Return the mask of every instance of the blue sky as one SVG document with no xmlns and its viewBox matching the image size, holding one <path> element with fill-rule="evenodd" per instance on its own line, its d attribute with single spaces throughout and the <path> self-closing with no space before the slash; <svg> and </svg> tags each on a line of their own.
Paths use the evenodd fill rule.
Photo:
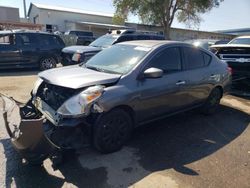
<svg viewBox="0 0 250 188">
<path fill-rule="evenodd" d="M 246 28 L 250 28 L 250 0 L 225 0 L 221 4 L 219 8 L 214 8 L 209 12 L 202 15 L 203 20 L 200 25 L 199 30 L 210 31 L 221 30 L 225 29 Z M 114 8 L 112 5 L 112 0 L 63 0 L 26 0 L 27 8 L 27 12 L 30 2 L 43 4 L 54 5 L 71 8 L 100 12 L 109 13 L 114 13 Z M 19 8 L 21 18 L 24 15 L 23 10 L 23 0 L 0 0 L 0 6 L 8 6 L 15 7 Z M 175 19 L 171 27 L 186 28 L 185 24 L 180 23 Z M 139 20 L 134 17 L 130 17 L 128 21 L 135 22 Z"/>
</svg>

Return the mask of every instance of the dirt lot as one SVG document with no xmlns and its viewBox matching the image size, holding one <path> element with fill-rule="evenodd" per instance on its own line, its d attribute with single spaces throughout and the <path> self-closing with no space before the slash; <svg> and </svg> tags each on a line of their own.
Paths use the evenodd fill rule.
<svg viewBox="0 0 250 188">
<path fill-rule="evenodd" d="M 127 187 L 138 187 L 155 188 L 160 187 L 164 188 L 169 187 L 173 188 L 178 187 L 238 187 L 236 188 L 250 187 L 250 100 L 233 96 L 227 96 L 223 98 L 218 113 L 212 116 L 204 116 L 195 111 L 185 113 L 160 121 L 152 123 L 142 128 L 137 129 L 129 143 L 120 151 L 112 154 L 102 155 L 96 152 L 92 148 L 80 151 L 77 155 L 68 155 L 64 164 L 54 169 L 50 160 L 46 160 L 43 167 L 33 167 L 21 163 L 21 160 L 17 154 L 12 148 L 3 125 L 2 119 L 0 119 L 0 187 L 82 187 L 86 188 Z M 24 101 L 28 98 L 34 82 L 36 79 L 36 71 L 19 72 L 17 73 L 13 72 L 6 73 L 0 72 L 0 92 L 14 97 L 19 100 Z"/>
</svg>

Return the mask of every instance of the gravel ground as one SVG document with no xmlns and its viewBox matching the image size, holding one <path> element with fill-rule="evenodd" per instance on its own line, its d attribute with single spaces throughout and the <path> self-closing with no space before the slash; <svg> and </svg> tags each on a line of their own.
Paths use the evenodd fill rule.
<svg viewBox="0 0 250 188">
<path fill-rule="evenodd" d="M 173 188 L 178 187 L 212 187 L 216 188 L 221 187 L 250 188 L 250 100 L 229 95 L 223 98 L 218 113 L 212 116 L 204 116 L 195 111 L 185 113 L 160 121 L 155 122 L 136 130 L 135 131 L 130 141 L 121 151 L 106 155 L 95 152 L 92 148 L 83 150 L 76 154 L 69 154 L 66 156 L 65 163 L 57 168 L 54 168 L 50 160 L 45 160 L 43 167 L 33 167 L 26 164 L 23 164 L 18 154 L 14 151 L 4 128 L 2 119 L 0 117 L 0 187 L 20 187 L 24 188 L 35 187 L 79 187 L 90 188 L 129 187 L 164 188 L 169 187 Z M 11 72 L 0 72 L 0 92 L 14 97 L 19 100 L 24 101 L 29 98 L 29 94 L 37 77 L 35 71 L 16 71 Z"/>
</svg>

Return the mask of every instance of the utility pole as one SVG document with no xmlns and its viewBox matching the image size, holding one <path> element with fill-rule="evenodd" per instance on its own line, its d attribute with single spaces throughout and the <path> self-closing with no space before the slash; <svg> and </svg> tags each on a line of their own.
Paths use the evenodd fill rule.
<svg viewBox="0 0 250 188">
<path fill-rule="evenodd" d="M 27 18 L 26 9 L 26 0 L 23 0 L 24 12 L 24 18 Z"/>
</svg>

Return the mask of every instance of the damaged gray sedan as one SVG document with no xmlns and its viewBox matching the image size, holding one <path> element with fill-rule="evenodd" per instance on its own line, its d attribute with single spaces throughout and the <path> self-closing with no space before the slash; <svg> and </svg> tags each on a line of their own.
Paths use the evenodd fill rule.
<svg viewBox="0 0 250 188">
<path fill-rule="evenodd" d="M 45 159 L 64 149 L 78 149 L 82 147 L 92 145 L 103 154 L 119 150 L 129 138 L 133 129 L 137 126 L 184 111 L 200 107 L 203 113 L 210 114 L 215 112 L 224 93 L 228 91 L 231 81 L 231 69 L 210 52 L 185 43 L 165 41 L 132 41 L 115 45 L 99 53 L 93 57 L 85 64 L 54 69 L 41 72 L 32 92 L 31 98 L 24 106 L 13 99 L 2 95 L 0 99 L 3 101 L 4 117 L 7 131 L 12 139 L 13 145 L 29 163 L 40 163 Z"/>
</svg>

